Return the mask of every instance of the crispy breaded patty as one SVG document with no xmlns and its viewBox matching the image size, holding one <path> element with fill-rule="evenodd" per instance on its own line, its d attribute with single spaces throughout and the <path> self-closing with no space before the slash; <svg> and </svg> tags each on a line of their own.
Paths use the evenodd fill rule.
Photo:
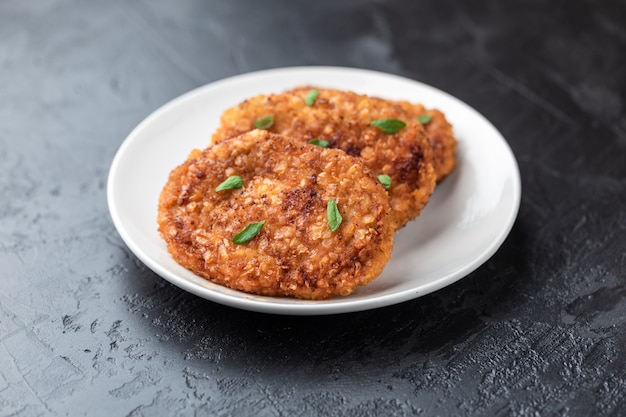
<svg viewBox="0 0 626 417">
<path fill-rule="evenodd" d="M 398 104 L 352 92 L 317 88 L 319 95 L 311 105 L 306 104 L 306 98 L 313 87 L 302 87 L 279 94 L 262 95 L 251 98 L 225 111 L 221 118 L 221 124 L 213 136 L 213 144 L 253 129 L 255 121 L 269 115 L 273 116 L 273 124 L 267 128 L 271 132 L 283 134 L 305 143 L 313 139 L 328 141 L 330 148 L 338 148 L 353 156 L 359 156 L 374 175 L 388 175 L 391 179 L 389 194 L 393 227 L 398 229 L 417 216 L 426 204 L 436 184 L 436 176 L 432 163 L 431 149 L 422 125 Z M 371 124 L 372 120 L 397 119 L 407 124 L 392 135 Z"/>
<path fill-rule="evenodd" d="M 452 172 L 456 166 L 456 158 L 455 154 L 457 145 L 457 141 L 454 135 L 452 126 L 448 121 L 443 113 L 436 109 L 427 109 L 421 104 L 412 103 L 407 101 L 396 102 L 405 109 L 408 113 L 417 118 L 426 115 L 430 116 L 430 120 L 424 123 L 425 131 L 432 149 L 432 162 L 437 175 L 437 182 L 441 182 L 444 178 Z"/>
<path fill-rule="evenodd" d="M 270 296 L 285 296 L 306 299 L 322 299 L 337 295 L 348 295 L 359 286 L 367 284 L 380 274 L 389 258 L 393 244 L 393 228 L 390 222 L 387 192 L 360 160 L 335 149 L 325 149 L 261 130 L 255 130 L 211 146 L 203 151 L 194 150 L 184 163 L 172 171 L 160 197 L 158 216 L 159 231 L 167 243 L 169 251 L 178 263 L 210 281 L 241 291 Z M 233 239 L 250 224 L 265 222 L 258 233 L 245 242 L 234 243 Z M 335 232 L 331 230 L 327 213 L 330 200 L 335 202 L 342 220 Z M 217 192 L 216 188 L 228 178 L 238 175 L 244 184 L 239 188 L 227 189 Z"/>
</svg>

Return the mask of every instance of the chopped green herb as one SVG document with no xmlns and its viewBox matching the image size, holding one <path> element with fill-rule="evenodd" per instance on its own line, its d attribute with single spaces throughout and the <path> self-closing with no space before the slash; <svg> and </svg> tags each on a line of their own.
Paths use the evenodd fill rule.
<svg viewBox="0 0 626 417">
<path fill-rule="evenodd" d="M 329 146 L 329 142 L 325 140 L 322 140 L 315 138 L 311 140 L 310 139 L 309 144 L 310 144 L 326 148 Z"/>
<path fill-rule="evenodd" d="M 241 188 L 243 185 L 243 181 L 241 177 L 239 176 L 231 176 L 228 178 L 219 185 L 216 188 L 216 192 L 223 191 L 223 190 L 236 189 Z"/>
<path fill-rule="evenodd" d="M 265 220 L 260 222 L 254 222 L 247 225 L 242 231 L 237 234 L 232 238 L 232 242 L 236 244 L 245 244 L 257 235 L 265 224 Z"/>
<path fill-rule="evenodd" d="M 426 124 L 430 122 L 432 119 L 432 117 L 430 115 L 426 114 L 423 115 L 416 118 L 417 121 L 422 124 Z"/>
<path fill-rule="evenodd" d="M 397 132 L 406 126 L 406 123 L 400 120 L 396 119 L 379 119 L 371 122 L 370 124 L 380 129 L 386 133 L 393 134 Z"/>
<path fill-rule="evenodd" d="M 318 90 L 312 89 L 314 90 L 310 90 L 305 100 L 305 102 L 307 105 L 308 106 L 312 106 L 319 95 L 320 94 Z"/>
<path fill-rule="evenodd" d="M 334 198 L 328 201 L 327 208 L 327 218 L 328 224 L 330 228 L 333 232 L 337 230 L 340 225 L 342 221 L 342 217 L 338 209 Z"/>
<path fill-rule="evenodd" d="M 384 187 L 385 189 L 389 190 L 391 183 L 392 180 L 391 179 L 388 175 L 382 174 L 377 177 L 380 182 Z"/>
<path fill-rule="evenodd" d="M 253 123 L 254 126 L 259 129 L 266 129 L 272 126 L 274 122 L 274 117 L 271 115 L 267 115 L 261 118 L 260 118 Z"/>
</svg>

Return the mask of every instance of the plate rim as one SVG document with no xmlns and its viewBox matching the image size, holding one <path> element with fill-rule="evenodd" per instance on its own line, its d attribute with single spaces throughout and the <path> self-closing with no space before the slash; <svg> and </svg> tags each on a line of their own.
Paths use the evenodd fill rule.
<svg viewBox="0 0 626 417">
<path fill-rule="evenodd" d="M 110 216 L 116 229 L 122 240 L 135 256 L 159 277 L 184 290 L 207 300 L 239 309 L 257 312 L 286 315 L 327 315 L 363 311 L 402 303 L 429 294 L 463 279 L 489 260 L 501 246 L 509 235 L 518 215 L 521 201 L 521 177 L 518 163 L 509 144 L 497 128 L 486 118 L 474 108 L 458 98 L 429 84 L 399 75 L 368 69 L 338 66 L 323 66 L 297 66 L 274 68 L 234 75 L 195 88 L 172 99 L 157 108 L 136 125 L 121 143 L 112 160 L 107 179 L 107 203 Z M 218 291 L 199 285 L 170 271 L 146 254 L 137 244 L 124 226 L 116 202 L 114 185 L 119 168 L 127 149 L 131 146 L 135 137 L 161 115 L 198 95 L 209 94 L 211 90 L 223 88 L 243 81 L 288 73 L 292 74 L 300 72 L 309 73 L 313 71 L 331 73 L 348 73 L 374 77 L 393 78 L 400 82 L 415 83 L 460 104 L 491 129 L 507 154 L 511 162 L 510 169 L 513 190 L 510 210 L 507 214 L 503 230 L 472 261 L 433 281 L 421 285 L 419 289 L 413 288 L 372 298 L 351 299 L 347 297 L 327 300 L 298 300 L 286 298 L 259 296 L 229 289 Z M 229 292 L 238 293 L 240 297 L 232 297 Z M 272 302 L 262 301 L 270 298 Z M 213 286 L 219 286 L 208 281 Z"/>
</svg>

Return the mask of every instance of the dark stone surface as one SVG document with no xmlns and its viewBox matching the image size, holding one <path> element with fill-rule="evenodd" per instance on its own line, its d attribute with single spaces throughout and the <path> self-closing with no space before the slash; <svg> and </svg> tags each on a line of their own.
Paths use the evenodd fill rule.
<svg viewBox="0 0 626 417">
<path fill-rule="evenodd" d="M 471 2 L 439 1 L 193 1 L 1 1 L 0 7 L 0 416 L 77 415 L 164 416 L 213 415 L 304 416 L 308 415 L 619 416 L 626 415 L 626 1 Z M 195 87 L 235 74 L 274 67 L 315 64 L 355 66 L 395 73 L 432 84 L 464 100 L 489 118 L 507 138 L 519 161 L 524 186 L 520 215 L 507 241 L 491 260 L 464 280 L 431 295 L 393 307 L 331 317 L 285 317 L 239 311 L 199 299 L 163 281 L 143 266 L 123 244 L 109 218 L 105 195 L 106 175 L 115 152 L 129 131 L 159 105 Z"/>
</svg>

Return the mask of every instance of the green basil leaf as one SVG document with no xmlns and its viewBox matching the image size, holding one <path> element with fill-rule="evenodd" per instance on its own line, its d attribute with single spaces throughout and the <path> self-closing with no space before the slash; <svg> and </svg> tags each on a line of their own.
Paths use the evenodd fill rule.
<svg viewBox="0 0 626 417">
<path fill-rule="evenodd" d="M 397 132 L 406 126 L 406 123 L 400 120 L 396 119 L 379 119 L 371 122 L 370 124 L 380 129 L 386 133 L 393 134 Z"/>
<path fill-rule="evenodd" d="M 382 174 L 377 177 L 380 182 L 384 187 L 385 189 L 389 190 L 391 183 L 392 180 L 391 179 L 388 175 Z"/>
<path fill-rule="evenodd" d="M 334 198 L 328 201 L 327 208 L 327 218 L 328 224 L 330 228 L 333 232 L 337 230 L 340 225 L 342 221 L 342 217 L 337 207 L 335 199 Z"/>
<path fill-rule="evenodd" d="M 261 118 L 260 118 L 253 123 L 254 126 L 259 129 L 266 129 L 272 126 L 274 122 L 274 117 L 271 115 L 267 115 Z"/>
<path fill-rule="evenodd" d="M 247 225 L 242 231 L 237 234 L 232 238 L 232 242 L 236 244 L 245 244 L 257 235 L 261 230 L 265 223 L 265 220 L 260 222 L 254 222 Z"/>
<path fill-rule="evenodd" d="M 311 140 L 310 139 L 309 144 L 310 144 L 326 148 L 329 146 L 329 142 L 325 140 L 322 140 L 315 138 Z"/>
<path fill-rule="evenodd" d="M 432 119 L 432 117 L 430 115 L 426 114 L 423 115 L 416 118 L 417 121 L 422 124 L 426 124 L 430 122 Z"/>
<path fill-rule="evenodd" d="M 216 188 L 216 192 L 223 191 L 221 190 L 237 189 L 242 187 L 243 185 L 243 181 L 241 177 L 239 176 L 231 176 L 228 178 L 219 185 Z"/>
<path fill-rule="evenodd" d="M 307 106 L 312 106 L 319 95 L 320 94 L 318 90 L 313 89 L 312 91 L 311 89 L 305 99 L 305 104 L 306 102 Z"/>
</svg>

